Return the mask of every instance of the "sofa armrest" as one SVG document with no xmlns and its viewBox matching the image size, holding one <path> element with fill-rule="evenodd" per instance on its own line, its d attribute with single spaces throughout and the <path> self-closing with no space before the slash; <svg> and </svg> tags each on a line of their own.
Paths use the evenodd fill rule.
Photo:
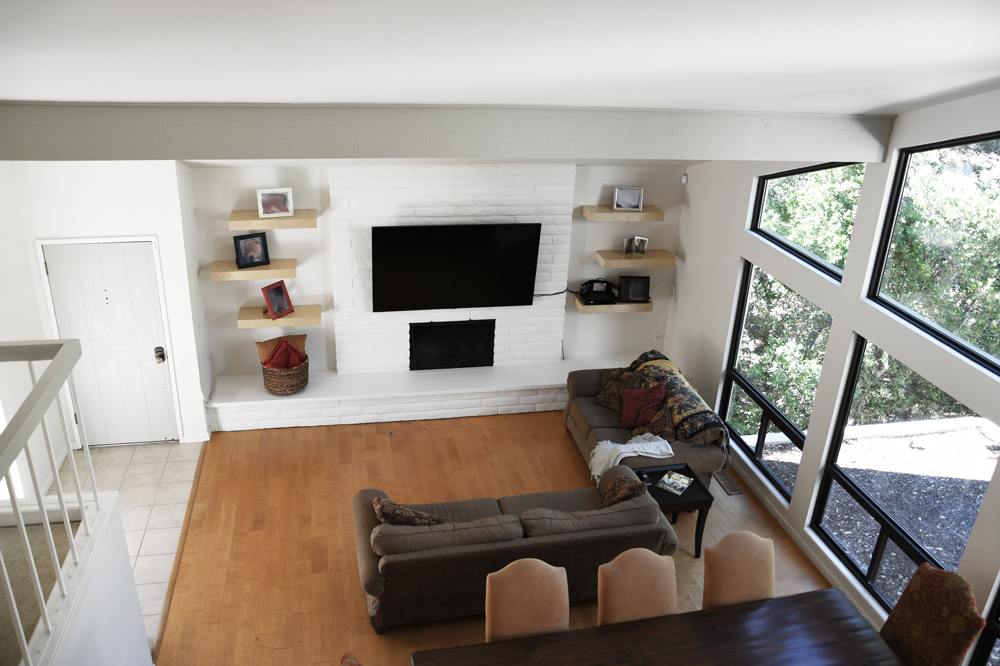
<svg viewBox="0 0 1000 666">
<path fill-rule="evenodd" d="M 588 369 L 569 372 L 568 377 L 567 386 L 569 395 L 568 402 L 572 402 L 575 398 L 582 397 L 593 397 L 598 395 L 601 390 L 601 386 L 600 369 Z"/>
<path fill-rule="evenodd" d="M 624 465 L 617 465 L 608 469 L 601 477 L 598 483 L 597 488 L 602 496 L 611 482 L 618 478 L 623 476 L 632 480 L 639 481 L 638 477 L 632 469 Z"/>
<path fill-rule="evenodd" d="M 354 528 L 360 579 L 363 588 L 370 596 L 381 597 L 385 592 L 385 578 L 378 570 L 380 557 L 376 555 L 371 545 L 371 534 L 374 528 L 381 524 L 376 515 L 371 501 L 377 497 L 387 498 L 386 493 L 376 489 L 362 489 L 352 498 L 352 517 Z"/>
</svg>

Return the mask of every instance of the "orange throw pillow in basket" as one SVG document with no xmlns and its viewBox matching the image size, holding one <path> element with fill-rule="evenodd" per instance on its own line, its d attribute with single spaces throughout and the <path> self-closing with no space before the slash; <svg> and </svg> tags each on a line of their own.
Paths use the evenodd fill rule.
<svg viewBox="0 0 1000 666">
<path fill-rule="evenodd" d="M 265 367 L 273 369 L 288 369 L 297 367 L 303 363 L 305 358 L 289 345 L 285 340 L 281 341 L 272 353 L 262 365 Z"/>
</svg>

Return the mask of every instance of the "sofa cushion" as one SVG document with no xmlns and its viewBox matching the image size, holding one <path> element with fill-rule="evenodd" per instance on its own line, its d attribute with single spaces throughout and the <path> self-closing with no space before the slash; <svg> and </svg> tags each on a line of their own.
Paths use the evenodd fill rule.
<svg viewBox="0 0 1000 666">
<path fill-rule="evenodd" d="M 594 403 L 594 398 L 586 397 L 575 399 L 570 408 L 570 416 L 578 422 L 588 424 L 586 430 L 597 428 L 618 428 L 621 420 L 620 413 Z"/>
<path fill-rule="evenodd" d="M 603 509 L 568 512 L 544 508 L 528 509 L 520 514 L 520 520 L 528 537 L 536 537 L 613 528 L 641 524 L 654 524 L 659 521 L 660 511 L 658 506 L 652 498 L 645 494 L 632 499 L 624 501 Z"/>
<path fill-rule="evenodd" d="M 517 517 L 503 515 L 468 522 L 413 526 L 405 525 L 380 525 L 373 529 L 371 536 L 371 547 L 377 555 L 382 556 L 421 551 L 456 546 L 491 543 L 523 538 L 523 529 Z"/>
<path fill-rule="evenodd" d="M 645 482 L 635 479 L 621 476 L 611 481 L 607 488 L 602 492 L 602 501 L 598 508 L 603 509 L 627 501 L 645 494 L 647 490 Z"/>
<path fill-rule="evenodd" d="M 618 463 L 634 469 L 648 467 L 660 466 L 666 464 L 676 464 L 687 463 L 696 474 L 710 474 L 724 466 L 727 458 L 726 452 L 716 446 L 704 446 L 700 447 L 692 446 L 678 442 L 671 442 L 671 446 L 674 452 L 674 456 L 668 459 L 657 459 L 640 456 L 630 456 L 623 459 Z M 622 444 L 632 437 L 630 432 L 619 429 L 611 429 L 606 428 L 593 430 L 588 436 L 587 446 L 592 451 L 599 441 L 608 440 Z"/>
<path fill-rule="evenodd" d="M 570 490 L 527 494 L 501 498 L 497 501 L 504 515 L 518 516 L 528 509 L 543 508 L 561 511 L 584 511 L 597 509 L 602 501 L 601 495 L 596 488 L 591 487 Z"/>
<path fill-rule="evenodd" d="M 443 518 L 445 522 L 461 523 L 503 515 L 495 498 L 480 498 L 476 499 L 450 502 L 404 505 L 414 510 L 429 513 Z"/>
</svg>

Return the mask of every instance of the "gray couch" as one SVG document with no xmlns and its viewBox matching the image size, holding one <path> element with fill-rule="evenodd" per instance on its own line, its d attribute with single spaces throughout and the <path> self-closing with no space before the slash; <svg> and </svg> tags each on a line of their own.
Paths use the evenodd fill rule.
<svg viewBox="0 0 1000 666">
<path fill-rule="evenodd" d="M 487 498 L 434 504 L 408 505 L 413 509 L 433 513 L 449 521 L 445 525 L 409 527 L 381 525 L 371 504 L 373 498 L 386 496 L 380 489 L 361 489 L 351 501 L 360 579 L 367 598 L 370 622 L 379 634 L 392 625 L 485 613 L 486 576 L 521 558 L 536 558 L 555 566 L 566 568 L 571 602 L 597 598 L 597 568 L 630 548 L 646 548 L 663 555 L 673 555 L 679 546 L 676 534 L 649 494 L 598 511 L 603 490 L 617 476 L 637 479 L 630 469 L 618 465 L 605 474 L 598 487 L 521 495 L 497 499 Z M 384 551 L 387 533 L 404 541 L 409 530 L 419 550 L 382 555 L 375 553 L 375 542 Z M 493 536 L 493 542 L 449 545 L 471 522 Z M 404 550 L 397 539 L 390 544 L 393 551 Z M 433 539 L 441 539 L 445 545 L 436 548 Z"/>
<path fill-rule="evenodd" d="M 568 376 L 568 389 L 569 397 L 564 415 L 565 424 L 585 461 L 589 464 L 591 453 L 599 441 L 609 440 L 616 443 L 625 443 L 631 436 L 631 432 L 620 428 L 621 414 L 596 404 L 592 401 L 601 391 L 600 368 L 570 372 Z M 625 458 L 619 463 L 633 469 L 663 465 L 687 463 L 706 487 L 710 487 L 712 472 L 723 468 L 727 461 L 727 453 L 716 445 L 692 446 L 677 442 L 670 442 L 675 455 L 667 460 L 635 456 Z"/>
</svg>

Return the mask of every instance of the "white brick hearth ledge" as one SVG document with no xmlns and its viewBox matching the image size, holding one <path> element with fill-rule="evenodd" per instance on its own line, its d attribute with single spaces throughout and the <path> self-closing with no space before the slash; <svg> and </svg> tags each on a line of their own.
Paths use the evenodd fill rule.
<svg viewBox="0 0 1000 666">
<path fill-rule="evenodd" d="M 307 389 L 290 396 L 277 396 L 264 391 L 262 374 L 218 375 L 208 408 L 212 431 L 233 431 L 274 428 L 407 421 L 564 410 L 568 396 L 566 384 L 568 372 L 579 369 L 627 366 L 636 356 L 632 355 L 582 358 L 532 364 L 448 370 L 406 371 L 340 375 L 332 372 L 312 372 Z"/>
</svg>

